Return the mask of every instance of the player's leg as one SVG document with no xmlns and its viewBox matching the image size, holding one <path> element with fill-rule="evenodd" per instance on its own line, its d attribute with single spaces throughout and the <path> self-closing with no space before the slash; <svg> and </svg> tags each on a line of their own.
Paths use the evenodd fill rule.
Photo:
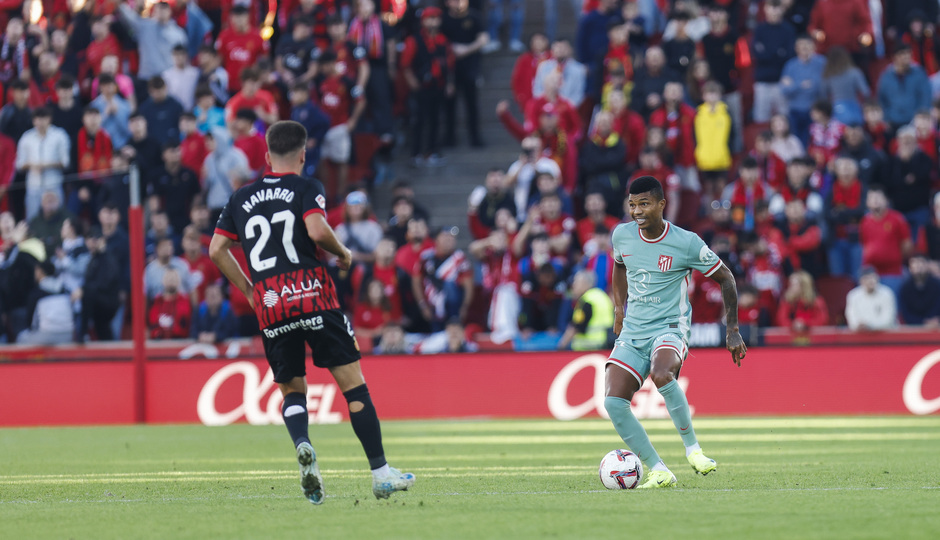
<svg viewBox="0 0 940 540">
<path fill-rule="evenodd" d="M 678 383 L 677 379 L 682 363 L 688 352 L 686 344 L 678 335 L 667 334 L 657 338 L 654 342 L 651 358 L 651 378 L 665 402 L 666 407 L 685 446 L 687 458 L 695 471 L 704 475 L 716 469 L 716 462 L 703 455 L 692 425 L 691 412 L 686 395 Z"/>
<path fill-rule="evenodd" d="M 329 369 L 347 402 L 353 431 L 359 439 L 369 462 L 373 477 L 373 492 L 377 498 L 386 498 L 393 492 L 406 490 L 414 484 L 415 476 L 410 473 L 403 473 L 389 466 L 385 457 L 379 420 L 361 370 L 359 350 L 350 322 L 339 310 L 323 312 L 324 328 L 312 332 L 308 341 L 313 352 L 315 365 Z"/>
<path fill-rule="evenodd" d="M 393 492 L 406 490 L 414 484 L 415 476 L 411 473 L 404 473 L 389 466 L 385 457 L 379 420 L 361 371 L 359 360 L 352 363 L 328 368 L 347 401 L 350 419 L 354 432 L 359 439 L 368 459 L 373 478 L 373 493 L 378 498 L 388 498 Z"/>
<path fill-rule="evenodd" d="M 664 487 L 676 484 L 675 478 L 665 465 L 654 448 L 647 433 L 632 411 L 630 403 L 634 395 L 640 388 L 649 370 L 648 357 L 632 345 L 618 339 L 606 365 L 606 388 L 605 407 L 616 430 L 626 444 L 643 462 L 648 472 L 647 481 L 642 485 L 648 487 Z"/>
<path fill-rule="evenodd" d="M 301 484 L 304 495 L 312 504 L 322 504 L 325 496 L 321 477 L 314 449 L 309 439 L 308 429 L 309 419 L 306 397 L 307 387 L 305 377 L 305 344 L 303 338 L 294 332 L 272 339 L 262 337 L 266 354 L 276 382 L 283 396 L 282 415 L 287 429 L 294 444 L 301 477 Z"/>
</svg>

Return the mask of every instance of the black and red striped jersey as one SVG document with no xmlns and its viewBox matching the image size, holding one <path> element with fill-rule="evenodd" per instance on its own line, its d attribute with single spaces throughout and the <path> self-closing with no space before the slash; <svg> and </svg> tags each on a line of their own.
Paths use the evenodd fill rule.
<svg viewBox="0 0 940 540">
<path fill-rule="evenodd" d="M 241 243 L 247 259 L 252 283 L 255 309 L 261 328 L 302 317 L 314 312 L 339 308 L 335 287 L 323 262 L 319 259 L 317 245 L 308 235 L 304 219 L 314 213 L 326 214 L 326 201 L 322 184 L 316 180 L 307 179 L 295 174 L 282 174 L 268 173 L 261 179 L 234 192 L 220 215 L 215 232 Z"/>
</svg>

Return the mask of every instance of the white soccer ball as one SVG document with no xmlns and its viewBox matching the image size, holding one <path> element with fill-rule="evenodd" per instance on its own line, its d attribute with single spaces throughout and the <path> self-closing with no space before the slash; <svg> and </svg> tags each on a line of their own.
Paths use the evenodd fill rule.
<svg viewBox="0 0 940 540">
<path fill-rule="evenodd" d="M 604 486 L 608 489 L 634 489 L 639 483 L 643 475 L 643 466 L 641 460 L 632 452 L 622 449 L 610 451 L 601 461 L 599 468 L 599 476 Z"/>
</svg>

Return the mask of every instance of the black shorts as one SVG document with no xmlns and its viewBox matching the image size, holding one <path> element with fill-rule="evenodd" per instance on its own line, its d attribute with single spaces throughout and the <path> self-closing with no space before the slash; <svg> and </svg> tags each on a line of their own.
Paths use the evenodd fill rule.
<svg viewBox="0 0 940 540">
<path fill-rule="evenodd" d="M 310 346 L 314 365 L 321 368 L 327 368 L 345 365 L 360 360 L 361 354 L 350 322 L 341 310 L 329 310 L 314 313 L 294 320 L 271 326 L 262 330 L 262 338 L 268 362 L 274 375 L 275 382 L 286 383 L 296 377 L 306 376 L 305 362 L 306 352 L 305 344 Z"/>
</svg>

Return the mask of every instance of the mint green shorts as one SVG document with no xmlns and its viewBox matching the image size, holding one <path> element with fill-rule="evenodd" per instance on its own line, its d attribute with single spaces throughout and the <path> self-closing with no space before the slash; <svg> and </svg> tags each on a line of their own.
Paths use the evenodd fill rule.
<svg viewBox="0 0 940 540">
<path fill-rule="evenodd" d="M 635 377 L 641 386 L 650 373 L 652 356 L 658 350 L 664 348 L 672 349 L 678 354 L 680 362 L 684 362 L 688 354 L 688 344 L 677 334 L 669 332 L 655 337 L 642 339 L 617 339 L 607 362 L 625 370 Z"/>
</svg>

